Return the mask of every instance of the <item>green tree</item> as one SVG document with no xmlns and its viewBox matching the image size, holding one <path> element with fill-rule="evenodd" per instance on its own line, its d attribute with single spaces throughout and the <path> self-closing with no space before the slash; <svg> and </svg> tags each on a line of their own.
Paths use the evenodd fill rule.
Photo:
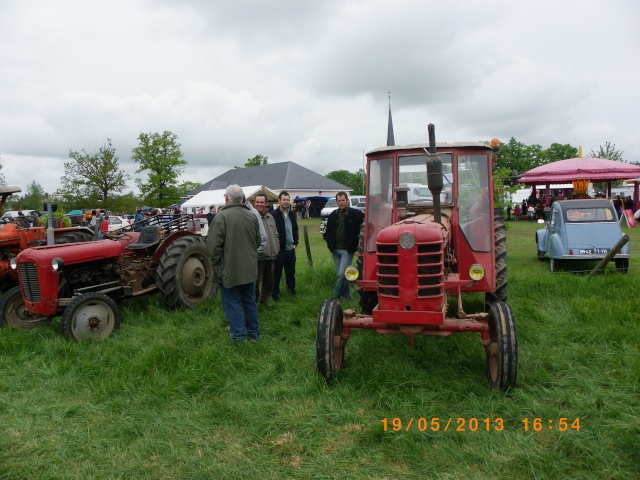
<svg viewBox="0 0 640 480">
<path fill-rule="evenodd" d="M 140 189 L 143 200 L 156 206 L 166 206 L 177 202 L 180 196 L 178 179 L 187 164 L 181 151 L 177 135 L 165 130 L 162 134 L 156 133 L 141 133 L 138 138 L 140 145 L 132 150 L 132 159 L 140 165 L 136 173 L 148 171 L 148 177 L 146 182 L 140 179 L 136 179 L 136 183 Z"/>
<path fill-rule="evenodd" d="M 178 192 L 180 197 L 183 197 L 190 192 L 200 187 L 202 184 L 194 182 L 188 181 L 184 181 L 186 182 L 181 183 L 178 188 Z"/>
<path fill-rule="evenodd" d="M 532 145 L 527 145 L 511 137 L 509 142 L 500 146 L 497 161 L 494 165 L 494 169 L 506 169 L 510 171 L 515 171 L 522 173 L 538 166 L 548 163 L 543 154 L 543 150 L 541 146 L 536 144 Z"/>
<path fill-rule="evenodd" d="M 94 205 L 99 203 L 101 207 L 109 208 L 109 202 L 114 196 L 125 188 L 129 175 L 120 170 L 118 157 L 110 139 L 107 139 L 107 143 L 100 148 L 97 153 L 89 154 L 84 148 L 80 152 L 69 150 L 69 156 L 72 160 L 64 163 L 65 173 L 61 180 L 61 187 L 54 194 L 66 205 L 72 205 L 78 208 Z"/>
<path fill-rule="evenodd" d="M 252 158 L 248 159 L 246 163 L 245 162 L 244 167 L 251 167 L 256 166 L 267 165 L 268 163 L 268 157 L 258 154 Z"/>
<path fill-rule="evenodd" d="M 617 161 L 626 162 L 622 157 L 624 152 L 616 150 L 616 145 L 609 142 L 606 142 L 604 146 L 600 145 L 598 151 L 591 150 L 590 154 L 589 156 L 593 158 L 600 158 L 613 160 Z"/>
<path fill-rule="evenodd" d="M 550 147 L 543 151 L 543 158 L 549 163 L 554 161 L 575 158 L 578 156 L 578 149 L 568 144 L 563 145 L 558 143 L 552 143 Z"/>
<path fill-rule="evenodd" d="M 1 172 L 0 175 L 0 185 L 6 185 L 4 176 Z M 0 169 L 1 171 L 3 167 L 1 161 L 1 157 L 0 159 Z"/>
<path fill-rule="evenodd" d="M 34 181 L 33 181 L 27 186 L 26 193 L 20 198 L 20 209 L 29 210 L 36 210 L 40 211 L 43 205 L 45 192 L 41 185 Z"/>
<path fill-rule="evenodd" d="M 351 194 L 354 195 L 360 195 L 364 194 L 364 169 L 359 169 L 355 174 L 346 170 L 340 170 L 332 171 L 325 175 L 326 177 L 339 183 L 353 190 Z"/>
</svg>

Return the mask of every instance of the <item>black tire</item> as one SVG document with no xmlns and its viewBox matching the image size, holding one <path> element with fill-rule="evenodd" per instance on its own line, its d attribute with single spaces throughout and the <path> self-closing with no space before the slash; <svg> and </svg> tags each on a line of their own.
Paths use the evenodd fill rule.
<svg viewBox="0 0 640 480">
<path fill-rule="evenodd" d="M 0 300 L 0 328 L 9 327 L 22 330 L 31 328 L 47 318 L 40 316 L 33 316 L 26 310 L 20 287 L 16 286 L 4 292 Z"/>
<path fill-rule="evenodd" d="M 337 299 L 328 299 L 323 302 L 318 318 L 316 344 L 316 366 L 319 373 L 324 377 L 327 382 L 334 380 L 337 374 L 343 368 L 344 352 L 347 341 L 343 334 L 343 312 L 341 304 Z"/>
<path fill-rule="evenodd" d="M 516 386 L 518 363 L 518 343 L 516 327 L 512 311 L 507 303 L 500 301 L 495 301 L 489 309 L 489 331 L 491 344 L 485 348 L 487 362 L 486 371 L 488 380 L 491 388 L 505 391 Z"/>
<path fill-rule="evenodd" d="M 624 274 L 628 273 L 629 263 L 629 259 L 627 258 L 623 258 L 621 259 L 614 259 L 615 265 L 617 271 Z"/>
<path fill-rule="evenodd" d="M 561 260 L 552 258 L 550 260 L 550 270 L 553 274 L 554 273 L 561 271 L 561 267 L 562 265 Z"/>
<path fill-rule="evenodd" d="M 537 251 L 537 256 L 539 260 L 544 260 L 545 258 L 545 252 L 540 250 Z"/>
<path fill-rule="evenodd" d="M 199 236 L 192 235 L 179 238 L 172 242 L 163 253 L 155 273 L 156 283 L 159 289 L 162 302 L 168 309 L 181 309 L 190 308 L 205 301 L 213 295 L 213 269 L 210 258 L 203 239 Z"/>
<path fill-rule="evenodd" d="M 365 291 L 360 288 L 358 289 L 359 299 L 359 303 L 362 313 L 369 316 L 378 303 L 378 296 L 376 291 Z M 363 269 L 364 247 L 364 224 L 360 227 L 359 240 L 357 253 L 356 266 L 359 272 L 358 279 L 363 280 Z"/>
<path fill-rule="evenodd" d="M 115 330 L 119 327 L 120 323 L 119 310 L 114 300 L 108 296 L 104 294 L 96 292 L 92 292 L 72 298 L 63 313 L 61 323 L 63 334 L 69 339 L 73 341 L 78 341 L 84 338 L 91 337 L 102 340 L 106 338 Z"/>
<path fill-rule="evenodd" d="M 72 243 L 87 242 L 91 241 L 95 239 L 94 235 L 92 235 L 85 231 L 71 231 L 62 233 L 55 237 L 54 242 L 56 244 L 63 244 Z"/>
<path fill-rule="evenodd" d="M 490 306 L 497 301 L 507 302 L 507 257 L 506 234 L 504 220 L 501 209 L 496 209 L 494 219 L 495 249 L 496 292 L 489 292 L 485 293 L 485 311 L 489 311 Z"/>
</svg>

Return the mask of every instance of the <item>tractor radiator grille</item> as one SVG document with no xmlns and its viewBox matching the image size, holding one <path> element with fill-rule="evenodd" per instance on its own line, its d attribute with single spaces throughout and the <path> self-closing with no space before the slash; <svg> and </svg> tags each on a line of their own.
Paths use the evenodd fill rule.
<svg viewBox="0 0 640 480">
<path fill-rule="evenodd" d="M 417 298 L 429 298 L 442 296 L 444 286 L 443 263 L 443 255 L 442 242 L 418 244 L 414 247 L 417 251 L 412 257 L 416 261 L 409 263 L 399 263 L 398 245 L 378 244 L 377 265 L 378 293 L 384 295 L 398 297 L 402 278 L 402 284 L 406 286 L 409 279 L 415 279 L 414 287 L 417 291 Z"/>
<path fill-rule="evenodd" d="M 41 294 L 38 280 L 37 271 L 35 263 L 20 263 L 18 266 L 18 271 L 20 278 L 21 287 L 26 300 L 32 302 L 39 302 L 41 299 Z"/>
</svg>

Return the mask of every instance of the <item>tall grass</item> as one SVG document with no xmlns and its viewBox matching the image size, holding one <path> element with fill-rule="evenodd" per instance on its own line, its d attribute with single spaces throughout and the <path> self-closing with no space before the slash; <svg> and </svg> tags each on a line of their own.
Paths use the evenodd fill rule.
<svg viewBox="0 0 640 480">
<path fill-rule="evenodd" d="M 304 220 L 309 228 L 313 267 L 307 261 L 303 244 L 297 254 L 298 297 L 282 296 L 282 300 L 260 310 L 262 341 L 232 349 L 219 298 L 190 311 L 166 312 L 154 296 L 122 303 L 122 329 L 104 342 L 67 343 L 61 335 L 59 321 L 25 331 L 0 330 L 0 479 L 224 478 L 640 478 L 640 416 L 639 395 L 640 357 L 639 294 L 640 260 L 633 255 L 628 275 L 620 275 L 611 268 L 592 280 L 582 273 L 550 273 L 548 263 L 536 259 L 534 236 L 537 224 L 508 221 L 509 300 L 518 328 L 520 345 L 519 386 L 506 394 L 489 390 L 484 374 L 485 360 L 478 334 L 418 338 L 412 347 L 404 337 L 354 330 L 346 350 L 347 367 L 330 387 L 315 372 L 315 321 L 322 299 L 331 296 L 335 272 L 318 230 L 318 220 Z M 448 418 L 489 419 L 490 431 L 483 424 L 475 431 L 443 430 Z M 418 418 L 440 417 L 441 430 L 418 429 Z M 557 431 L 559 418 L 580 419 L 580 430 Z M 628 229 L 633 254 L 639 251 L 640 229 Z M 391 418 L 402 419 L 403 431 L 392 432 Z M 531 423 L 537 416 L 544 427 L 534 432 Z M 504 430 L 495 431 L 496 418 L 503 418 Z M 530 431 L 524 431 L 524 418 L 530 419 Z M 380 420 L 389 419 L 387 432 Z"/>
</svg>

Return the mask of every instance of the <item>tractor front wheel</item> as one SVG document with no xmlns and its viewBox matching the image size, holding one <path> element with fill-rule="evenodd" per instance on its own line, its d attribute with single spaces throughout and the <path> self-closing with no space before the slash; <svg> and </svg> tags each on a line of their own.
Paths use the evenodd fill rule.
<svg viewBox="0 0 640 480">
<path fill-rule="evenodd" d="M 96 292 L 92 292 L 80 296 L 74 297 L 69 303 L 63 312 L 61 324 L 64 335 L 69 339 L 74 341 L 78 341 L 85 337 L 94 337 L 101 340 L 107 338 L 114 330 L 118 328 L 120 323 L 119 310 L 114 300 L 108 296 L 104 294 Z"/>
<path fill-rule="evenodd" d="M 316 355 L 317 359 L 316 364 L 318 372 L 329 382 L 333 380 L 342 368 L 344 359 L 344 352 L 347 340 L 343 334 L 343 312 L 341 304 L 337 299 L 328 299 L 323 302 L 318 318 L 316 344 Z"/>
<path fill-rule="evenodd" d="M 213 269 L 210 258 L 202 237 L 193 235 L 179 238 L 170 244 L 161 256 L 158 267 L 155 272 L 157 285 L 159 289 L 162 302 L 168 309 L 190 308 L 212 297 L 215 293 L 213 279 Z"/>
<path fill-rule="evenodd" d="M 487 375 L 491 388 L 495 389 L 504 390 L 515 387 L 517 378 L 518 356 L 518 343 L 516 327 L 512 311 L 507 303 L 500 301 L 495 301 L 489 309 L 489 328 L 490 342 L 486 348 L 487 368 Z"/>
<path fill-rule="evenodd" d="M 5 292 L 0 300 L 0 328 L 7 326 L 19 329 L 28 329 L 49 318 L 41 316 L 33 316 L 26 310 L 20 286 L 15 286 Z"/>
</svg>

